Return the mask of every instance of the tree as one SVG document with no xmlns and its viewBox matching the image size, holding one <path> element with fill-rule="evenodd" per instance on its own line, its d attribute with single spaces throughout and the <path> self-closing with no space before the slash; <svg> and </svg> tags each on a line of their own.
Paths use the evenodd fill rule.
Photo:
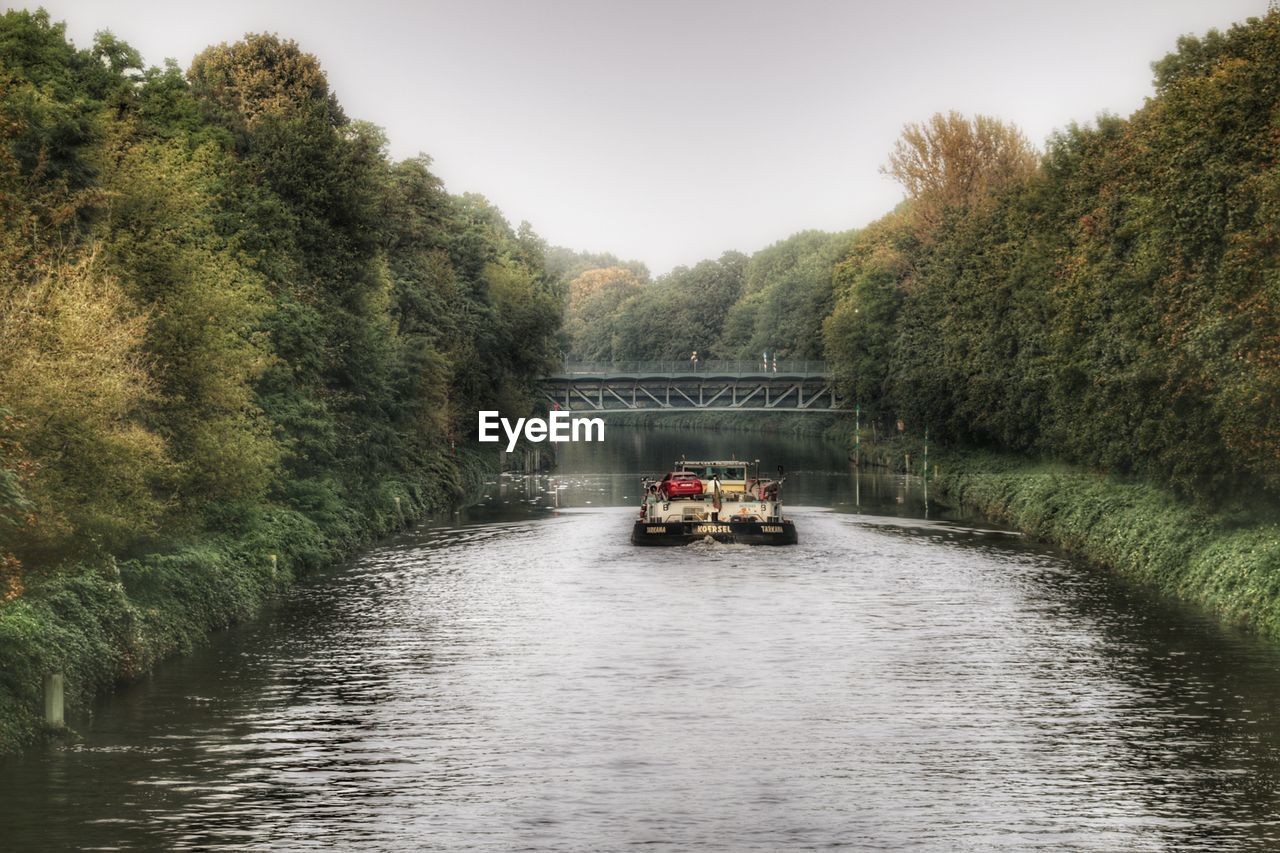
<svg viewBox="0 0 1280 853">
<path fill-rule="evenodd" d="M 250 34 L 235 44 L 223 43 L 205 50 L 194 58 L 188 74 L 194 93 L 217 123 L 224 124 L 240 134 L 252 131 L 260 120 L 268 116 L 291 117 L 301 112 L 313 112 L 334 127 L 346 124 L 346 117 L 328 86 L 327 79 L 316 58 L 300 49 L 296 42 L 281 39 L 273 34 Z"/>
<path fill-rule="evenodd" d="M 640 293 L 644 286 L 634 272 L 622 267 L 614 266 L 601 269 L 588 270 L 576 277 L 569 285 L 569 296 L 565 319 L 565 332 L 570 340 L 570 357 L 587 360 L 607 360 L 612 357 L 613 335 L 612 320 L 622 305 Z"/>
<path fill-rule="evenodd" d="M 881 172 L 896 178 L 914 202 L 913 213 L 921 233 L 930 233 L 940 224 L 947 208 L 968 208 L 1009 184 L 1026 178 L 1036 170 L 1038 157 L 1035 149 L 1015 126 L 990 117 L 978 115 L 971 119 L 953 111 L 945 115 L 936 112 L 927 122 L 907 124 Z"/>
<path fill-rule="evenodd" d="M 164 436 L 180 473 L 174 489 L 192 509 L 225 499 L 253 501 L 265 493 L 281 453 L 254 393 L 254 383 L 275 359 L 263 329 L 270 307 L 264 277 L 247 267 L 213 228 L 217 175 L 233 166 L 211 143 L 191 151 L 185 140 L 158 141 L 139 138 L 138 128 L 122 122 L 116 128 L 98 172 L 111 195 L 99 233 L 106 260 L 133 298 L 149 315 L 146 339 L 157 394 L 149 409 L 158 429 Z"/>
<path fill-rule="evenodd" d="M 13 435 L 40 470 L 26 488 L 36 523 L 16 531 L 13 551 L 22 557 L 35 556 L 46 562 L 73 555 L 115 553 L 156 529 L 164 507 L 156 482 L 172 475 L 163 441 L 140 420 L 153 389 L 141 352 L 147 320 L 135 310 L 117 281 L 102 272 L 99 262 L 91 256 L 73 264 L 62 264 L 36 272 L 31 280 L 16 288 L 11 281 L 0 287 L 0 395 L 14 415 Z"/>
</svg>

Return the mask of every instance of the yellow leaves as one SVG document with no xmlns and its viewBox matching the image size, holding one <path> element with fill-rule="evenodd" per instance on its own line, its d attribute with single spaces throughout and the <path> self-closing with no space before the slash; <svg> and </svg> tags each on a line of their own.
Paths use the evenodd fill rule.
<svg viewBox="0 0 1280 853">
<path fill-rule="evenodd" d="M 609 341 L 608 322 L 622 303 L 641 292 L 643 286 L 639 278 L 629 269 L 615 266 L 584 271 L 569 284 L 568 310 L 565 315 L 564 328 L 570 339 L 573 351 L 580 353 L 599 346 L 599 341 Z"/>
<path fill-rule="evenodd" d="M 315 56 L 301 51 L 296 43 L 290 40 L 282 41 L 273 34 L 249 34 L 242 40 L 230 45 L 225 43 L 209 48 L 194 58 L 188 77 L 198 93 L 216 103 L 230 116 L 235 116 L 250 130 L 263 115 L 288 115 L 309 103 L 332 102 L 326 78 Z M 330 106 L 336 120 L 340 115 L 334 103 Z"/>
<path fill-rule="evenodd" d="M 638 290 L 641 284 L 635 273 L 628 269 L 615 266 L 584 271 L 569 284 L 569 311 L 571 315 L 580 312 L 585 304 L 595 296 L 607 290 L 615 290 L 629 294 Z"/>
<path fill-rule="evenodd" d="M 43 270 L 29 286 L 15 286 L 11 281 L 0 296 L 0 400 L 15 414 L 15 437 L 39 468 L 26 487 L 38 524 L 23 533 L 30 548 L 60 550 L 76 537 L 80 546 L 117 544 L 150 527 L 163 509 L 150 484 L 170 468 L 163 441 L 135 420 L 153 390 L 140 349 L 147 318 L 135 309 L 115 280 L 101 272 L 97 259 L 92 253 L 76 263 L 65 263 Z"/>
<path fill-rule="evenodd" d="M 146 349 L 151 355 L 156 398 L 150 407 L 153 420 L 169 439 L 169 451 L 181 472 L 173 486 L 189 502 L 214 496 L 252 497 L 264 491 L 281 452 L 264 421 L 251 385 L 275 360 L 262 329 L 271 306 L 265 280 L 224 244 L 211 224 L 218 169 L 227 166 L 217 149 L 207 144 L 192 153 L 182 141 L 136 140 L 127 131 L 114 134 L 99 159 L 98 174 L 115 195 L 102 233 L 104 262 L 119 276 L 133 298 L 147 307 Z"/>
<path fill-rule="evenodd" d="M 60 264 L 27 287 L 11 287 L 0 302 L 0 394 L 11 407 L 19 399 L 41 407 L 70 396 L 80 396 L 90 415 L 107 417 L 128 411 L 149 392 L 149 382 L 137 352 L 145 330 L 145 318 L 134 311 L 116 281 L 103 277 L 96 268 L 96 257 L 90 256 L 76 264 Z"/>
<path fill-rule="evenodd" d="M 1033 174 L 1038 166 L 1038 153 L 1017 127 L 988 116 L 978 115 L 971 119 L 953 111 L 945 115 L 936 112 L 927 122 L 907 124 L 881 172 L 896 179 L 916 203 L 912 210 L 919 231 L 926 235 L 939 225 L 947 207 L 970 207 L 985 199 L 989 194 Z"/>
</svg>

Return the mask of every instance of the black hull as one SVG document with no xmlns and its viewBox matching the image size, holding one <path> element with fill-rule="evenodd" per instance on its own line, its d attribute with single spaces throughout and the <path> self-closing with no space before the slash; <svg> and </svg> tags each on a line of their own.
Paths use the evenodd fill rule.
<svg viewBox="0 0 1280 853">
<path fill-rule="evenodd" d="M 702 541 L 709 536 L 717 542 L 753 545 L 795 545 L 799 539 L 792 521 L 761 522 L 757 521 L 685 522 L 651 522 L 639 521 L 634 524 L 631 539 L 631 544 L 646 546 L 680 546 Z"/>
</svg>

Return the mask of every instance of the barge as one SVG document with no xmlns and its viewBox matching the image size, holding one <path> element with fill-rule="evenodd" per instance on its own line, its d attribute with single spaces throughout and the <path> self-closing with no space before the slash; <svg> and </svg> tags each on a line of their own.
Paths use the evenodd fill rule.
<svg viewBox="0 0 1280 853">
<path fill-rule="evenodd" d="M 794 545 L 798 540 L 794 523 L 783 516 L 780 491 L 784 476 L 780 467 L 778 479 L 761 479 L 758 462 L 751 477 L 752 464 L 742 461 L 681 461 L 662 480 L 646 479 L 642 482 L 644 495 L 639 517 L 633 524 L 631 542 L 635 545 L 686 545 L 709 538 L 719 542 L 753 545 Z"/>
</svg>

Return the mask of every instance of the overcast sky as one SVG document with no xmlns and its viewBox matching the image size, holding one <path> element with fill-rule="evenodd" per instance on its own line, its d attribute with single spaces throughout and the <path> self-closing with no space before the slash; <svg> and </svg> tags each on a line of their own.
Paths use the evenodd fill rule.
<svg viewBox="0 0 1280 853">
<path fill-rule="evenodd" d="M 185 69 L 199 49 L 255 31 L 273 31 L 317 55 L 348 115 L 385 127 L 396 159 L 426 152 L 451 192 L 482 192 L 514 223 L 526 219 L 550 243 L 644 260 L 656 274 L 734 249 L 751 252 L 805 228 L 839 230 L 866 225 L 901 199 L 900 188 L 877 171 L 904 124 L 948 109 L 991 114 L 1017 123 L 1036 144 L 1071 121 L 1086 122 L 1103 110 L 1127 116 L 1151 93 L 1150 63 L 1172 49 L 1179 35 L 1221 28 L 1266 10 L 1266 0 L 1074 0 L 1070 2 L 814 2 L 608 2 L 604 0 L 281 2 L 104 2 L 100 0 L 49 0 L 43 4 L 79 46 L 88 46 L 96 30 L 110 29 L 154 64 L 173 56 Z"/>
</svg>

